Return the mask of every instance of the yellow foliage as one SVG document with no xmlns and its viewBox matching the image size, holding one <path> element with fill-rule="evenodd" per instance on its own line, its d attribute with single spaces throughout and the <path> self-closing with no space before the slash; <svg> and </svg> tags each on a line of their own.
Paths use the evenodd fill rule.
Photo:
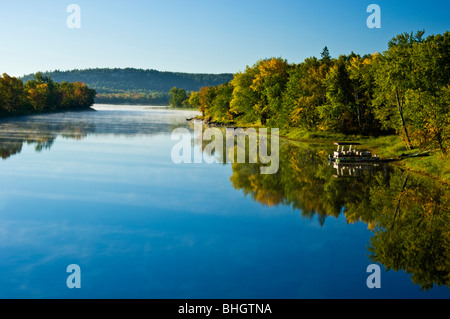
<svg viewBox="0 0 450 319">
<path fill-rule="evenodd" d="M 250 87 L 256 91 L 258 91 L 260 86 L 262 86 L 265 81 L 272 78 L 272 77 L 277 76 L 287 77 L 287 63 L 280 59 L 272 58 L 269 60 L 264 60 L 259 62 L 258 69 L 258 73 L 253 80 L 253 85 Z"/>
</svg>

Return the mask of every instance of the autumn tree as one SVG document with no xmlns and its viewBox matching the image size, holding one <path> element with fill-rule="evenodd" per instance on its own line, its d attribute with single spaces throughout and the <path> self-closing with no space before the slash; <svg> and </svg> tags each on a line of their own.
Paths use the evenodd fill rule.
<svg viewBox="0 0 450 319">
<path fill-rule="evenodd" d="M 233 88 L 233 84 L 227 83 L 217 86 L 214 99 L 211 106 L 211 114 L 215 121 L 226 122 L 231 121 L 233 117 L 230 111 L 230 103 L 232 99 Z"/>
<path fill-rule="evenodd" d="M 208 87 L 203 87 L 200 89 L 199 96 L 199 103 L 200 105 L 199 110 L 202 114 L 203 118 L 206 120 L 211 120 L 213 115 L 212 112 L 211 107 L 214 101 L 216 94 L 216 87 L 210 86 Z"/>
<path fill-rule="evenodd" d="M 11 77 L 5 73 L 0 78 L 0 112 L 4 112 L 8 113 L 14 111 L 18 111 L 24 107 L 25 96 L 22 81 L 14 77 Z"/>
<path fill-rule="evenodd" d="M 203 87 L 197 94 L 193 94 L 193 105 L 197 105 L 205 119 L 222 122 L 233 121 L 240 124 L 258 124 L 281 127 L 299 127 L 310 130 L 321 130 L 344 133 L 370 134 L 391 133 L 395 132 L 400 135 L 409 149 L 416 147 L 436 147 L 446 154 L 450 138 L 449 96 L 450 88 L 449 32 L 423 39 L 424 31 L 400 34 L 389 41 L 388 51 L 362 56 L 352 53 L 333 60 L 326 46 L 318 58 L 312 56 L 297 64 L 290 64 L 280 58 L 263 59 L 235 74 L 229 84 L 217 86 Z"/>
<path fill-rule="evenodd" d="M 283 104 L 284 124 L 290 126 L 296 126 L 311 129 L 317 129 L 319 126 L 319 114 L 318 110 L 319 106 L 323 105 L 327 102 L 325 82 L 324 82 L 329 70 L 330 63 L 326 59 L 326 63 L 314 57 L 305 59 L 303 63 L 298 64 L 291 68 L 289 72 L 289 79 L 283 97 Z"/>
<path fill-rule="evenodd" d="M 198 109 L 200 108 L 200 92 L 191 92 L 190 96 L 189 94 L 188 102 L 187 102 L 190 107 Z"/>
<path fill-rule="evenodd" d="M 38 83 L 34 81 L 29 81 L 25 84 L 25 88 L 27 91 L 27 95 L 28 101 L 32 107 L 36 111 L 43 111 L 46 107 L 48 105 L 48 101 L 50 96 L 50 91 L 47 83 Z"/>
<path fill-rule="evenodd" d="M 259 102 L 261 98 L 261 93 L 256 91 L 252 88 L 253 82 L 259 70 L 253 67 L 247 66 L 245 71 L 234 74 L 233 78 L 230 82 L 233 86 L 232 99 L 230 102 L 230 112 L 234 118 L 237 118 L 245 123 L 252 123 L 258 120 L 258 116 L 255 107 Z"/>
<path fill-rule="evenodd" d="M 288 74 L 289 66 L 286 60 L 279 58 L 273 58 L 259 61 L 254 67 L 258 69 L 259 72 L 257 72 L 253 80 L 251 87 L 254 91 L 260 93 L 261 98 L 254 107 L 263 125 L 267 122 L 271 125 L 276 125 L 280 123 L 282 104 L 282 95 L 285 89 L 288 78 Z"/>
<path fill-rule="evenodd" d="M 64 82 L 60 84 L 54 81 L 50 78 L 41 74 L 43 73 L 37 73 L 34 79 L 28 81 L 24 84 L 20 79 L 4 74 L 0 79 L 0 112 L 6 115 L 26 114 L 35 112 L 52 111 L 87 108 L 93 105 L 96 94 L 96 91 L 87 87 L 84 83 L 78 82 L 72 83 Z"/>
</svg>

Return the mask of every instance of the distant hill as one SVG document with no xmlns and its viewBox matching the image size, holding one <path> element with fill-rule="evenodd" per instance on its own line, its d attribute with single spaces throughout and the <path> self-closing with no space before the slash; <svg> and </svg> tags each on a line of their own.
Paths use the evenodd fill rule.
<svg viewBox="0 0 450 319">
<path fill-rule="evenodd" d="M 172 87 L 182 88 L 188 91 L 197 91 L 204 86 L 215 86 L 231 81 L 233 74 L 211 74 L 170 72 L 129 68 L 122 69 L 98 68 L 94 69 L 87 69 L 81 70 L 42 72 L 43 75 L 51 77 L 53 81 L 58 82 L 83 82 L 91 88 L 95 89 L 98 93 L 96 103 L 122 103 L 145 104 L 167 104 L 169 100 L 169 92 Z M 34 78 L 34 73 L 20 77 L 25 82 Z"/>
<path fill-rule="evenodd" d="M 165 72 L 154 70 L 147 70 L 131 68 L 120 69 L 100 68 L 95 69 L 91 69 L 63 71 L 42 72 L 44 76 L 50 76 L 54 81 L 59 82 L 65 81 L 72 82 L 80 81 L 94 89 L 99 93 L 138 92 L 161 92 L 168 93 L 172 87 L 184 88 L 187 91 L 197 91 L 203 86 L 214 86 L 231 81 L 233 74 L 203 74 L 171 72 Z M 34 74 L 29 74 L 21 78 L 24 82 L 34 78 Z"/>
</svg>

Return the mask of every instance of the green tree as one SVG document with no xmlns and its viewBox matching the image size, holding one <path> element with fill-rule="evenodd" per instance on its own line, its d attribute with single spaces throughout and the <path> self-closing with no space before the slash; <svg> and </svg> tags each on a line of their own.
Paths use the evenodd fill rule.
<svg viewBox="0 0 450 319">
<path fill-rule="evenodd" d="M 188 99 L 185 89 L 181 88 L 174 87 L 170 90 L 169 95 L 170 93 L 170 106 L 175 107 L 181 107 L 183 106 L 183 102 Z"/>
<path fill-rule="evenodd" d="M 315 129 L 319 128 L 319 114 L 318 110 L 319 106 L 323 105 L 327 102 L 325 80 L 328 73 L 330 65 L 329 63 L 324 63 L 316 58 L 306 58 L 304 62 L 294 66 L 289 72 L 289 78 L 283 97 L 283 122 L 288 126 L 296 126 L 311 129 Z"/>
<path fill-rule="evenodd" d="M 436 145 L 445 156 L 450 136 L 450 100 L 449 96 L 450 86 L 450 32 L 447 31 L 444 35 L 430 36 L 424 41 L 420 43 L 415 43 L 412 52 L 412 67 L 414 71 L 411 75 L 413 86 L 406 94 L 406 101 L 410 104 L 413 111 L 409 116 L 412 122 L 413 136 L 419 146 L 428 147 Z"/>
<path fill-rule="evenodd" d="M 381 130 L 381 126 L 378 120 L 376 120 L 372 104 L 374 93 L 374 62 L 379 54 L 374 54 L 362 57 L 358 56 L 355 56 L 351 58 L 347 66 L 349 77 L 352 82 L 352 92 L 356 109 L 356 115 L 361 132 L 368 134 L 369 133 L 378 134 Z"/>
<path fill-rule="evenodd" d="M 415 34 L 411 34 L 405 33 L 398 35 L 388 42 L 388 50 L 378 57 L 375 75 L 375 95 L 374 104 L 376 108 L 376 115 L 385 128 L 391 128 L 402 134 L 408 149 L 413 149 L 408 129 L 408 120 L 404 114 L 413 113 L 405 98 L 407 90 L 413 87 L 412 75 L 414 71 L 412 64 L 412 53 L 415 43 L 422 43 L 424 31 L 419 31 Z"/>
<path fill-rule="evenodd" d="M 331 68 L 324 82 L 326 87 L 327 103 L 320 106 L 319 110 L 321 123 L 325 130 L 337 132 L 350 132 L 355 127 L 354 118 L 354 103 L 352 91 L 352 85 L 347 68 L 347 56 L 341 56 Z"/>
<path fill-rule="evenodd" d="M 61 103 L 62 97 L 59 90 L 59 84 L 54 82 L 50 77 L 44 76 L 40 72 L 35 74 L 35 78 L 26 82 L 24 87 L 28 94 L 28 98 L 29 102 L 34 109 L 38 111 L 49 110 L 55 110 L 59 108 Z"/>
<path fill-rule="evenodd" d="M 261 98 L 255 106 L 256 111 L 259 116 L 261 122 L 264 126 L 268 121 L 268 124 L 277 126 L 281 121 L 282 95 L 285 89 L 288 79 L 289 64 L 286 61 L 280 58 L 273 58 L 259 61 L 254 67 L 258 69 L 258 72 L 253 80 L 252 89 L 260 94 Z"/>
<path fill-rule="evenodd" d="M 220 85 L 216 88 L 215 96 L 213 102 L 211 106 L 211 113 L 215 121 L 226 122 L 232 120 L 232 116 L 229 111 L 230 111 L 230 103 L 232 99 L 233 85 L 229 83 L 224 84 Z"/>
<path fill-rule="evenodd" d="M 321 62 L 325 64 L 330 64 L 332 62 L 332 58 L 330 54 L 329 50 L 326 45 L 321 53 Z"/>
<path fill-rule="evenodd" d="M 74 102 L 73 108 L 85 108 L 89 107 L 93 105 L 96 93 L 95 89 L 90 89 L 85 83 L 79 82 L 75 82 L 71 84 L 73 87 L 74 94 L 73 98 Z"/>
<path fill-rule="evenodd" d="M 21 80 L 15 77 L 11 77 L 5 73 L 0 78 L 0 112 L 5 112 L 7 113 L 20 111 L 23 107 L 25 99 L 23 84 Z"/>
<path fill-rule="evenodd" d="M 255 107 L 261 98 L 260 93 L 252 89 L 253 80 L 258 72 L 256 68 L 247 66 L 245 71 L 234 74 L 233 78 L 230 82 L 234 88 L 232 94 L 232 99 L 230 103 L 230 113 L 236 118 L 245 123 L 253 123 L 258 120 L 258 116 Z"/>
<path fill-rule="evenodd" d="M 200 107 L 199 109 L 202 114 L 203 118 L 208 121 L 212 119 L 213 114 L 211 108 L 213 104 L 216 94 L 216 87 L 211 86 L 209 87 L 203 87 L 201 88 L 199 93 L 200 93 L 199 99 L 200 103 Z"/>
<path fill-rule="evenodd" d="M 25 84 L 25 88 L 28 94 L 27 97 L 30 104 L 35 111 L 43 111 L 47 108 L 48 104 L 48 100 L 50 99 L 50 91 L 47 83 L 38 83 L 34 81 L 29 81 Z"/>
<path fill-rule="evenodd" d="M 191 92 L 188 99 L 188 105 L 191 107 L 199 109 L 200 107 L 200 92 Z"/>
<path fill-rule="evenodd" d="M 34 79 L 29 80 L 24 84 L 20 79 L 8 76 L 6 73 L 0 79 L 0 112 L 7 115 L 23 114 L 37 112 L 63 110 L 77 108 L 86 108 L 92 106 L 96 95 L 96 91 L 87 87 L 87 85 L 81 82 L 70 83 L 66 82 L 59 84 L 41 73 L 36 73 Z"/>
</svg>

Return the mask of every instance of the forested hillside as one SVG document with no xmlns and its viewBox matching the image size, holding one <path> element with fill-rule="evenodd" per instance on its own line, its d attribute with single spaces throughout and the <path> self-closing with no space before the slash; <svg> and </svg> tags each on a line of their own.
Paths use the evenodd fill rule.
<svg viewBox="0 0 450 319">
<path fill-rule="evenodd" d="M 182 88 L 188 91 L 197 91 L 204 86 L 214 86 L 229 82 L 233 78 L 233 74 L 200 74 L 165 72 L 154 70 L 147 70 L 131 68 L 121 69 L 98 68 L 94 69 L 63 71 L 42 72 L 43 76 L 50 77 L 56 82 L 82 82 L 91 88 L 96 89 L 97 95 L 96 103 L 138 103 L 161 104 L 168 104 L 169 100 L 169 91 L 174 87 Z M 25 82 L 34 78 L 34 74 L 22 76 L 21 80 Z"/>
</svg>

